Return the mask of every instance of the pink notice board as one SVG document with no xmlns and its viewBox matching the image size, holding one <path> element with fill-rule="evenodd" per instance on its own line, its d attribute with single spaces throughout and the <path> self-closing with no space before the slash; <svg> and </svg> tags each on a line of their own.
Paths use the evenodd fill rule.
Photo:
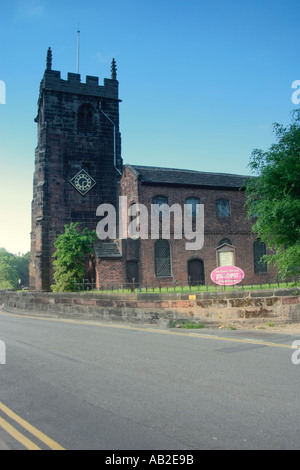
<svg viewBox="0 0 300 470">
<path fill-rule="evenodd" d="M 243 280 L 244 276 L 244 272 L 239 267 L 233 266 L 221 266 L 223 267 L 219 267 L 212 271 L 211 276 L 212 281 L 217 284 L 220 285 L 226 286 L 233 285 L 237 284 Z"/>
</svg>

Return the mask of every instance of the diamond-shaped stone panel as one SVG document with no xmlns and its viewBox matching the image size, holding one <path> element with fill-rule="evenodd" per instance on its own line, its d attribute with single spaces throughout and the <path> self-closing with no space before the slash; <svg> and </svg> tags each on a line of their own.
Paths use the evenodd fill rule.
<svg viewBox="0 0 300 470">
<path fill-rule="evenodd" d="M 82 169 L 69 181 L 82 196 L 86 195 L 96 184 L 95 180 L 84 170 Z"/>
</svg>

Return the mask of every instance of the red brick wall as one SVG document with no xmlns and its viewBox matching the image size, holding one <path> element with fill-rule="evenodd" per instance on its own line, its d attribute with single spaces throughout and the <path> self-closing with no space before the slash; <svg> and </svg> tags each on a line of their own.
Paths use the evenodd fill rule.
<svg viewBox="0 0 300 470">
<path fill-rule="evenodd" d="M 110 289 L 115 286 L 120 286 L 125 283 L 126 276 L 126 272 L 124 263 L 122 261 L 122 257 L 117 259 L 100 259 L 96 260 L 96 286 L 105 289 L 106 287 Z"/>
<path fill-rule="evenodd" d="M 175 280 L 180 284 L 186 285 L 188 281 L 188 260 L 199 257 L 204 263 L 206 283 L 212 284 L 210 274 L 217 266 L 217 255 L 216 248 L 223 238 L 229 238 L 235 248 L 235 265 L 241 268 L 245 274 L 244 284 L 259 283 L 260 279 L 259 275 L 254 273 L 254 263 L 253 244 L 255 237 L 251 232 L 251 220 L 246 220 L 245 197 L 244 191 L 232 189 L 179 187 L 146 185 L 137 180 L 137 176 L 126 167 L 121 184 L 122 194 L 128 196 L 128 207 L 131 201 L 143 203 L 148 209 L 150 215 L 150 207 L 153 202 L 153 197 L 157 195 L 163 195 L 167 197 L 169 206 L 176 204 L 183 206 L 187 198 L 191 196 L 200 198 L 200 203 L 204 205 L 204 245 L 202 249 L 189 251 L 185 249 L 186 239 L 178 240 L 171 237 L 170 243 L 172 264 L 172 276 L 160 279 L 161 285 L 165 284 L 172 285 Z M 150 239 L 150 230 L 151 226 L 149 220 L 149 240 L 140 240 L 139 265 L 140 284 L 157 285 L 159 281 L 155 276 L 155 240 Z M 216 202 L 220 197 L 230 200 L 231 216 L 227 219 L 221 219 L 217 218 Z M 261 274 L 261 281 L 269 279 L 269 275 L 273 278 L 276 273 L 274 269 L 268 268 L 269 274 Z"/>
</svg>

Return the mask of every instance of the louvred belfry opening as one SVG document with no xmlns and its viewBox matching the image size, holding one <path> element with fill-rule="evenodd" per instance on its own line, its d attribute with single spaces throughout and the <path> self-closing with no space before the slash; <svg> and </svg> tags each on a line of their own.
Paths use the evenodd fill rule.
<svg viewBox="0 0 300 470">
<path fill-rule="evenodd" d="M 93 109 L 91 105 L 87 104 L 82 104 L 84 105 L 81 105 L 78 111 L 77 124 L 78 135 L 92 136 L 93 132 Z"/>
</svg>

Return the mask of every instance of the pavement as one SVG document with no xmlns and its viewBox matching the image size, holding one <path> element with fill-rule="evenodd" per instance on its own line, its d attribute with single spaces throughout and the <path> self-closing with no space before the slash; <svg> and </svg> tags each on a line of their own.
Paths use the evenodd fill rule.
<svg viewBox="0 0 300 470">
<path fill-rule="evenodd" d="M 6 445 L 8 444 L 5 444 L 1 439 L 0 441 L 0 451 L 5 450 L 12 450 Z"/>
<path fill-rule="evenodd" d="M 228 325 L 216 325 L 212 328 L 207 327 L 202 330 L 198 330 L 199 333 L 204 333 L 214 329 L 216 334 L 219 330 L 219 334 L 220 334 L 227 330 L 229 332 L 233 335 L 248 331 L 254 333 L 256 329 L 262 336 L 265 334 L 267 335 L 271 333 L 278 334 L 282 334 L 294 336 L 300 338 L 300 322 L 284 322 L 275 324 L 265 321 L 267 322 L 261 322 L 255 323 L 249 322 L 240 324 L 236 322 L 235 329 L 238 331 L 230 331 Z M 0 451 L 5 450 L 14 450 L 14 447 L 6 442 L 9 442 L 9 435 L 0 427 Z M 156 324 L 143 325 L 143 327 L 147 326 L 151 328 L 165 329 L 169 329 L 169 322 L 162 319 Z M 52 315 L 43 315 L 47 317 Z M 105 323 L 104 319 L 101 323 Z M 108 321 L 106 323 L 114 323 Z M 133 326 L 141 326 L 135 324 Z M 16 447 L 18 447 L 18 443 L 16 443 Z M 186 332 L 186 329 L 181 331 Z M 17 313 L 24 313 L 23 311 Z M 52 314 L 55 318 L 56 315 Z"/>
</svg>

